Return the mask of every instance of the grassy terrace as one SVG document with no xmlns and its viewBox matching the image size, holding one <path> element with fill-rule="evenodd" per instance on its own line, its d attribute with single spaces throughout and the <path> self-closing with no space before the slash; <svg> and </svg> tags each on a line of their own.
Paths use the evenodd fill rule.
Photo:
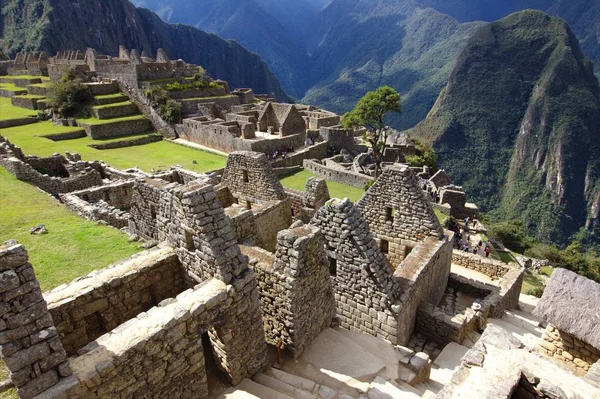
<svg viewBox="0 0 600 399">
<path fill-rule="evenodd" d="M 49 82 L 50 78 L 46 76 L 41 76 L 23 75 L 20 75 L 16 76 L 3 76 L 2 79 L 5 80 L 25 79 L 39 79 L 43 81 Z"/>
<path fill-rule="evenodd" d="M 30 256 L 30 261 L 34 266 L 43 290 L 47 290 L 86 274 L 97 268 L 101 268 L 139 251 L 139 244 L 128 242 L 127 236 L 115 229 L 87 221 L 80 217 L 46 194 L 29 184 L 19 181 L 4 169 L 0 168 L 0 242 L 15 238 L 28 249 Z M 38 224 L 45 224 L 49 233 L 44 235 L 31 235 L 29 229 Z"/>
<path fill-rule="evenodd" d="M 238 96 L 234 95 L 223 95 L 221 96 L 212 96 L 202 97 L 188 98 L 184 98 L 179 101 L 196 101 L 200 100 L 219 99 L 234 98 Z"/>
<path fill-rule="evenodd" d="M 21 87 L 18 87 L 11 83 L 0 83 L 0 89 L 2 89 L 10 91 L 25 91 L 26 93 L 26 89 Z"/>
<path fill-rule="evenodd" d="M 83 124 L 93 125 L 97 125 L 108 124 L 118 122 L 136 120 L 145 119 L 143 115 L 139 114 L 139 115 L 128 116 L 124 117 L 107 119 L 102 119 L 104 120 L 93 118 L 94 117 L 76 119 Z"/>
<path fill-rule="evenodd" d="M 331 197 L 340 198 L 348 197 L 352 201 L 356 203 L 362 196 L 364 194 L 364 190 L 332 181 L 327 180 L 327 183 Z M 285 187 L 303 191 L 307 180 L 311 177 L 317 177 L 317 176 L 305 170 L 286 176 L 281 179 L 281 184 Z"/>
<path fill-rule="evenodd" d="M 12 106 L 10 98 L 0 97 L 0 121 L 5 121 L 5 120 L 25 118 L 29 116 L 33 116 L 37 115 L 37 111 Z M 0 134 L 2 134 L 1 130 Z"/>
<path fill-rule="evenodd" d="M 95 95 L 94 98 L 96 99 L 100 99 L 117 98 L 123 97 L 127 98 L 128 97 L 121 93 L 115 93 L 113 94 L 99 95 Z"/>
<path fill-rule="evenodd" d="M 41 135 L 64 133 L 82 130 L 78 127 L 53 126 L 51 122 L 42 122 L 23 126 L 9 128 L 0 130 L 0 134 L 22 148 L 25 153 L 40 156 L 48 156 L 56 152 L 64 154 L 66 151 L 79 153 L 86 160 L 102 160 L 115 167 L 123 169 L 137 166 L 144 170 L 160 169 L 164 170 L 173 165 L 180 165 L 184 168 L 198 172 L 204 172 L 224 167 L 226 161 L 224 157 L 163 141 L 140 146 L 106 150 L 96 150 L 87 145 L 92 144 L 100 144 L 125 138 L 105 140 L 93 140 L 89 137 L 55 142 L 45 138 Z"/>
<path fill-rule="evenodd" d="M 92 107 L 95 109 L 103 109 L 107 108 L 118 107 L 132 104 L 131 101 L 127 101 L 129 100 L 121 102 L 101 105 L 96 105 Z"/>
</svg>

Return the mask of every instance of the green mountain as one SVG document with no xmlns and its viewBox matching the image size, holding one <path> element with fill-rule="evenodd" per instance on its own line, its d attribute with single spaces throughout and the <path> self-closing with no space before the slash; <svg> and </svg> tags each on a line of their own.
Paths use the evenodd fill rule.
<svg viewBox="0 0 600 399">
<path fill-rule="evenodd" d="M 491 22 L 523 9 L 538 9 L 566 20 L 580 40 L 584 53 L 596 63 L 596 72 L 600 74 L 600 0 L 440 0 L 210 0 L 134 0 L 158 12 L 169 22 L 183 22 L 237 41 L 262 57 L 281 82 L 286 91 L 304 102 L 321 106 L 340 113 L 348 111 L 365 92 L 386 83 L 400 91 L 404 99 L 404 113 L 391 122 L 398 129 L 409 128 L 424 119 L 449 77 L 458 56 L 472 33 L 483 22 Z"/>
<path fill-rule="evenodd" d="M 592 228 L 597 223 L 600 200 L 600 90 L 591 61 L 583 56 L 577 39 L 564 21 L 538 11 L 523 11 L 509 16 L 497 22 L 480 27 L 473 35 L 460 55 L 447 84 L 426 119 L 409 133 L 433 144 L 438 153 L 441 166 L 447 170 L 455 181 L 463 185 L 470 196 L 485 211 L 494 211 L 499 217 L 522 220 L 531 234 L 546 242 L 565 243 L 571 234 L 587 224 Z"/>
<path fill-rule="evenodd" d="M 250 52 L 236 42 L 228 41 L 189 26 L 167 24 L 149 10 L 137 8 L 127 0 L 99 0 L 93 1 L 73 0 L 0 0 L 2 7 L 0 22 L 0 47 L 9 57 L 22 50 L 33 51 L 46 51 L 50 56 L 61 50 L 94 48 L 102 53 L 116 55 L 120 44 L 156 55 L 157 48 L 163 48 L 171 59 L 181 59 L 201 65 L 214 77 L 226 80 L 234 87 L 251 87 L 258 93 L 269 94 L 283 101 L 289 100 L 277 79 L 258 55 Z"/>
</svg>

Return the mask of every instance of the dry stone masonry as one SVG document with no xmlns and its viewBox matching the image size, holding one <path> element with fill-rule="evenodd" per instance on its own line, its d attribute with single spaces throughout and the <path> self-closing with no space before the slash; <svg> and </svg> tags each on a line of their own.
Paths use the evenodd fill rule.
<svg viewBox="0 0 600 399">
<path fill-rule="evenodd" d="M 16 387 L 19 396 L 25 399 L 34 397 L 58 383 L 61 378 L 68 377 L 71 373 L 66 354 L 44 299 L 32 265 L 28 261 L 28 253 L 22 245 L 8 242 L 0 246 L 0 350 L 5 364 L 10 372 L 12 381 Z"/>
</svg>

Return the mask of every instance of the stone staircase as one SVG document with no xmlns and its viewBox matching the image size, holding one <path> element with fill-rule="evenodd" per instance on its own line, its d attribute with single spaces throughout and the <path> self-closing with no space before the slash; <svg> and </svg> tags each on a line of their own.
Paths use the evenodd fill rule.
<svg viewBox="0 0 600 399">
<path fill-rule="evenodd" d="M 86 83 L 94 97 L 94 106 L 92 106 L 92 114 L 93 118 L 78 120 L 78 124 L 84 129 L 87 135 L 93 139 L 105 139 L 136 135 L 142 133 L 151 132 L 154 130 L 151 122 L 140 113 L 136 105 L 129 101 L 128 97 L 122 94 L 117 83 Z"/>
<path fill-rule="evenodd" d="M 271 368 L 255 375 L 251 378 L 217 396 L 218 399 L 256 398 L 269 399 L 273 398 L 292 399 L 370 399 L 421 398 L 426 390 L 419 390 L 401 381 L 399 377 L 403 371 L 400 363 L 401 353 L 389 343 L 380 339 L 340 329 L 327 329 L 321 333 L 298 359 L 285 361 L 282 368 Z"/>
</svg>

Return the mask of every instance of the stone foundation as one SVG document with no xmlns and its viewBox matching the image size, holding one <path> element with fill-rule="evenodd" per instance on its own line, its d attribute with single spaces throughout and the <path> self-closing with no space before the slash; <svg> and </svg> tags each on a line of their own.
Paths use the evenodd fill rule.
<svg viewBox="0 0 600 399">
<path fill-rule="evenodd" d="M 478 271 L 494 279 L 499 279 L 505 275 L 511 269 L 507 264 L 480 256 L 476 254 L 472 254 L 454 250 L 452 256 L 452 263 L 458 265 L 474 270 Z"/>
<path fill-rule="evenodd" d="M 153 250 L 136 255 L 117 264 L 90 274 L 67 285 L 59 287 L 45 294 L 49 309 L 66 351 L 72 356 L 82 347 L 140 313 L 151 308 L 164 299 L 176 296 L 183 288 L 179 263 L 175 253 L 172 249 L 166 248 L 159 250 Z"/>
<path fill-rule="evenodd" d="M 549 324 L 546 328 L 538 346 L 537 350 L 541 353 L 567 363 L 580 375 L 589 371 L 592 365 L 600 359 L 600 351 L 589 344 L 587 344 L 571 335 L 561 331 Z"/>
</svg>

